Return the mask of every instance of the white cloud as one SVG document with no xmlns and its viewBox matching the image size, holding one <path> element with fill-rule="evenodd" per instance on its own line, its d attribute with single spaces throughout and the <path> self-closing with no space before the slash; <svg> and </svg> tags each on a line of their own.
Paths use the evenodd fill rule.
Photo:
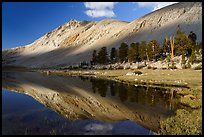
<svg viewBox="0 0 204 137">
<path fill-rule="evenodd" d="M 86 8 L 95 9 L 107 9 L 105 8 L 113 9 L 114 5 L 114 2 L 84 2 L 84 4 Z"/>
<path fill-rule="evenodd" d="M 85 128 L 86 131 L 95 131 L 95 133 L 99 132 L 98 133 L 102 132 L 103 133 L 104 132 L 105 133 L 112 130 L 113 129 L 113 125 L 104 123 L 91 123 L 85 126 Z"/>
<path fill-rule="evenodd" d="M 171 5 L 175 3 L 179 3 L 177 2 L 134 2 L 137 3 L 139 7 L 144 7 L 153 8 L 153 12 L 154 11 L 161 8 L 165 7 L 169 5 Z"/>
<path fill-rule="evenodd" d="M 113 11 L 111 10 L 103 9 L 101 10 L 88 10 L 85 12 L 88 16 L 95 17 L 114 17 L 115 15 Z"/>
<path fill-rule="evenodd" d="M 113 17 L 115 16 L 115 13 L 113 12 L 114 4 L 115 6 L 116 2 L 84 2 L 85 7 L 89 10 L 87 10 L 85 11 L 86 15 L 87 15 L 91 17 L 110 17 L 108 18 Z"/>
</svg>

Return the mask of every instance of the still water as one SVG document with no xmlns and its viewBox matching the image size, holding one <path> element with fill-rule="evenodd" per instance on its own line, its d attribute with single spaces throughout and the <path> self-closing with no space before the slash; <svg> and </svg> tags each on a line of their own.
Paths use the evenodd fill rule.
<svg viewBox="0 0 204 137">
<path fill-rule="evenodd" d="M 173 95 L 169 93 L 168 89 L 162 88 L 157 88 L 132 85 L 128 85 L 120 82 L 92 77 L 66 76 L 48 75 L 32 72 L 2 72 L 2 134 L 76 134 L 86 135 L 93 134 L 97 135 L 102 134 L 112 135 L 116 134 L 133 135 L 148 135 L 155 134 L 159 129 L 159 121 L 171 116 L 174 116 L 176 108 Z"/>
</svg>

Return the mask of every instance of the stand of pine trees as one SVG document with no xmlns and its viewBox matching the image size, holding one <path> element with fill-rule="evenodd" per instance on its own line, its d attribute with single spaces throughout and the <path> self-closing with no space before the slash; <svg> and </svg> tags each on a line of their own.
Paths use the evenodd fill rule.
<svg viewBox="0 0 204 137">
<path fill-rule="evenodd" d="M 111 50 L 110 53 L 110 57 L 108 56 L 107 47 L 103 47 L 98 51 L 98 55 L 96 50 L 94 50 L 92 56 L 91 65 L 102 64 L 107 64 L 119 62 L 128 62 L 130 63 L 144 61 L 153 61 L 155 62 L 159 60 L 163 60 L 167 58 L 167 60 L 169 60 L 175 56 L 179 56 L 182 55 L 182 63 L 186 62 L 185 61 L 185 57 L 189 58 L 191 64 L 193 64 L 195 59 L 195 55 L 196 51 L 197 53 L 201 50 L 202 52 L 202 42 L 200 43 L 196 43 L 197 37 L 195 33 L 191 31 L 188 36 L 178 28 L 175 38 L 174 36 L 169 37 L 165 37 L 162 47 L 156 39 L 154 39 L 148 42 L 144 41 L 139 42 L 135 43 L 131 43 L 129 47 L 124 41 L 119 47 L 117 50 L 114 46 Z"/>
</svg>

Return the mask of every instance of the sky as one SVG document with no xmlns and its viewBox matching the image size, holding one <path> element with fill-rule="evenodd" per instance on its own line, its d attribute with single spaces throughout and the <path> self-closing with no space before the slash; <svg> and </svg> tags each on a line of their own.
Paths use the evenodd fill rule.
<svg viewBox="0 0 204 137">
<path fill-rule="evenodd" d="M 71 20 L 71 19 L 75 19 L 79 21 L 87 20 L 88 21 L 99 21 L 108 18 L 130 22 L 151 12 L 176 2 L 2 2 L 2 50 L 3 50 L 20 46 L 24 46 L 33 42 L 47 33 L 53 30 L 63 24 Z"/>
</svg>

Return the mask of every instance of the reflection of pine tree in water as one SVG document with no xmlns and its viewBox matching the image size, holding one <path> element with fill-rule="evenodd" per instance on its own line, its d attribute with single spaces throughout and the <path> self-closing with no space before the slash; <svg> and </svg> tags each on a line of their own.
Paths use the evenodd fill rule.
<svg viewBox="0 0 204 137">
<path fill-rule="evenodd" d="M 155 96 L 159 97 L 160 96 L 156 96 L 159 94 L 154 91 L 157 89 L 153 88 L 149 88 L 148 92 L 148 96 L 147 96 L 150 103 L 149 103 L 151 106 L 155 106 L 156 104 L 156 100 L 155 99 L 156 97 Z"/>
<path fill-rule="evenodd" d="M 106 97 L 106 93 L 108 88 L 108 83 L 104 80 L 99 80 L 98 83 L 98 91 L 102 97 Z"/>
<path fill-rule="evenodd" d="M 134 87 L 137 89 L 135 90 L 137 93 L 137 102 L 142 104 L 146 104 L 147 103 L 146 99 L 147 101 L 147 96 L 145 92 L 146 90 L 146 88 L 142 86 Z"/>
<path fill-rule="evenodd" d="M 154 98 L 155 98 L 154 94 L 152 94 L 151 97 L 151 106 L 155 106 L 156 103 Z"/>
<path fill-rule="evenodd" d="M 92 87 L 93 93 L 96 93 L 97 91 L 96 82 L 95 84 L 95 79 L 91 77 L 90 80 L 91 84 L 92 82 Z"/>
<path fill-rule="evenodd" d="M 167 90 L 163 88 L 156 88 L 143 86 L 139 86 L 135 87 L 134 85 L 128 85 L 127 91 L 127 95 L 130 101 L 146 105 L 157 106 L 157 105 L 161 106 L 166 109 L 168 109 L 170 106 L 169 105 L 168 101 L 169 97 L 170 96 L 165 94 L 168 94 L 163 92 L 163 91 Z M 168 102 L 168 108 L 167 108 L 167 104 Z M 172 95 L 171 98 L 172 100 Z"/>
<path fill-rule="evenodd" d="M 160 102 L 161 103 L 166 100 L 163 100 L 162 97 L 163 99 L 163 93 L 160 91 L 158 91 L 162 89 L 160 89 L 149 87 L 147 93 L 146 98 L 147 96 L 147 100 L 151 106 L 155 106 L 158 105 L 158 104 L 160 105 L 164 105 L 162 104 L 160 104 L 158 103 Z M 161 98 L 163 101 L 161 102 L 159 101 L 161 101 Z"/>
<path fill-rule="evenodd" d="M 98 93 L 97 92 L 103 97 L 106 97 L 106 93 L 109 92 L 111 96 L 117 96 L 120 98 L 121 102 L 128 100 L 131 102 L 133 102 L 145 105 L 154 107 L 156 106 L 164 108 L 164 110 L 170 110 L 174 109 L 175 102 L 171 100 L 175 100 L 174 99 L 169 92 L 163 92 L 167 90 L 168 89 L 163 88 L 159 88 L 144 86 L 139 86 L 135 87 L 134 85 L 126 85 L 126 84 L 113 81 L 106 80 L 94 78 L 90 77 L 90 81 L 92 84 L 92 89 L 94 93 Z"/>
<path fill-rule="evenodd" d="M 127 90 L 128 92 L 127 87 L 127 86 L 121 83 L 120 83 L 118 88 L 120 100 L 123 102 L 127 100 L 128 99 Z"/>
<path fill-rule="evenodd" d="M 170 110 L 173 110 L 175 106 L 174 99 L 175 98 L 174 95 L 174 91 L 172 91 L 174 90 L 170 91 L 168 101 L 169 99 L 169 106 Z"/>
<path fill-rule="evenodd" d="M 128 85 L 128 93 L 127 91 L 128 95 L 128 99 L 129 98 L 131 102 L 142 103 L 140 104 L 145 104 L 146 100 L 145 88 L 143 86 L 139 86 L 135 87 L 134 85 Z"/>
<path fill-rule="evenodd" d="M 86 81 L 89 80 L 89 77 L 82 76 L 78 76 L 82 81 Z"/>
<path fill-rule="evenodd" d="M 175 109 L 175 104 L 174 100 L 175 96 L 173 96 L 172 91 L 162 88 L 149 88 L 148 95 L 149 98 L 151 96 L 152 97 L 151 100 L 152 98 L 151 106 L 154 106 L 159 105 L 163 107 L 163 109 L 164 107 L 166 111 Z"/>
<path fill-rule="evenodd" d="M 115 96 L 117 92 L 118 87 L 116 82 L 112 82 L 111 80 L 110 84 L 110 88 L 111 96 Z"/>
<path fill-rule="evenodd" d="M 138 92 L 136 87 L 132 85 L 128 85 L 128 92 L 127 93 L 129 98 L 131 102 L 138 102 Z"/>
<path fill-rule="evenodd" d="M 95 94 L 98 90 L 98 93 L 103 97 L 107 96 L 106 95 L 106 93 L 108 89 L 108 81 L 106 80 L 100 79 L 90 78 L 90 82 L 92 83 L 92 89 Z"/>
</svg>

